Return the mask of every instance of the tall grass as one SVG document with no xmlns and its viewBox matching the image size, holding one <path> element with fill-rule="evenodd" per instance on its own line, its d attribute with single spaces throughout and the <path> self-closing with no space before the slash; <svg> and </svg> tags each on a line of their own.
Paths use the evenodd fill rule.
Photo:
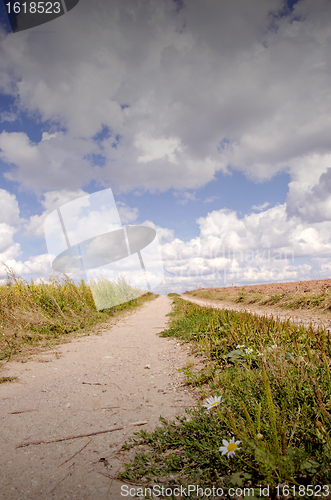
<svg viewBox="0 0 331 500">
<path fill-rule="evenodd" d="M 102 310 L 109 308 L 111 306 L 116 306 L 120 304 L 134 299 L 145 293 L 147 293 L 135 287 L 133 287 L 127 282 L 123 276 L 119 276 L 118 281 L 112 281 L 101 275 L 89 280 L 90 287 L 97 309 Z"/>
<path fill-rule="evenodd" d="M 253 487 L 255 498 L 259 497 L 259 485 L 270 485 L 270 497 L 276 496 L 280 484 L 296 487 L 297 496 L 299 485 L 326 485 L 331 483 L 331 383 L 330 373 L 331 353 L 330 334 L 323 328 L 315 330 L 286 321 L 235 311 L 210 309 L 175 298 L 170 328 L 161 334 L 193 343 L 195 352 L 202 355 L 205 363 L 201 372 L 186 368 L 187 384 L 201 388 L 201 396 L 220 395 L 224 401 L 215 409 L 208 411 L 200 406 L 173 422 L 163 420 L 163 425 L 153 433 L 142 432 L 126 444 L 126 448 L 140 445 L 149 447 L 138 454 L 120 477 L 130 481 L 139 481 L 144 484 L 163 484 L 167 486 L 197 484 L 211 487 L 216 484 L 227 492 L 230 487 Z M 240 448 L 231 459 L 218 451 L 223 439 L 230 440 L 230 436 L 241 441 Z M 300 498 L 309 498 L 301 488 Z"/>
<path fill-rule="evenodd" d="M 90 288 L 83 280 L 77 285 L 65 275 L 61 277 L 50 277 L 49 283 L 29 283 L 16 276 L 12 270 L 8 270 L 6 284 L 0 286 L 0 360 L 5 360 L 24 351 L 31 346 L 46 346 L 53 342 L 57 342 L 74 332 L 99 322 L 106 321 L 118 311 L 137 306 L 147 299 L 152 298 L 153 294 L 148 293 L 136 298 L 129 298 L 125 303 L 106 309 L 102 312 L 97 311 Z M 108 290 L 112 290 L 117 294 L 118 287 L 116 282 L 108 282 Z M 122 277 L 119 284 L 123 287 L 125 283 Z M 130 290 L 129 284 L 125 289 Z"/>
</svg>

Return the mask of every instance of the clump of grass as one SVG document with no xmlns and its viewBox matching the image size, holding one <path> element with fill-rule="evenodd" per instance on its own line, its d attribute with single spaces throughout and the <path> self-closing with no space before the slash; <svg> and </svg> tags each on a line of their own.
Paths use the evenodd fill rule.
<svg viewBox="0 0 331 500">
<path fill-rule="evenodd" d="M 141 290 L 128 284 L 124 277 L 120 276 L 116 281 L 112 281 L 101 275 L 89 280 L 90 287 L 96 306 L 99 311 L 133 300 L 147 292 Z"/>
<path fill-rule="evenodd" d="M 0 384 L 2 383 L 11 382 L 17 379 L 18 378 L 13 376 L 7 377 L 3 376 L 5 377 L 0 377 Z"/>
<path fill-rule="evenodd" d="M 70 334 L 99 322 L 106 321 L 118 311 L 134 307 L 155 296 L 149 293 L 137 298 L 132 298 L 126 302 L 100 312 L 96 308 L 90 287 L 83 280 L 78 284 L 74 283 L 69 277 L 65 275 L 58 277 L 51 276 L 48 283 L 29 283 L 16 276 L 12 270 L 8 269 L 6 284 L 0 286 L 0 360 L 5 360 L 15 355 L 23 353 L 26 349 L 35 346 L 45 346 L 64 340 Z M 122 278 L 120 285 L 124 283 Z"/>
<path fill-rule="evenodd" d="M 175 422 L 163 421 L 163 426 L 150 434 L 142 431 L 125 446 L 148 446 L 147 451 L 138 452 L 121 477 L 131 481 L 162 482 L 170 486 L 174 484 L 198 484 L 210 487 L 217 484 L 226 489 L 235 485 L 250 485 L 254 489 L 261 485 L 268 485 L 272 488 L 271 495 L 276 494 L 276 486 L 282 483 L 293 485 L 324 485 L 331 482 L 331 389 L 330 376 L 331 346 L 329 333 L 323 327 L 316 330 L 289 322 L 242 312 L 210 309 L 175 298 L 170 328 L 161 333 L 165 336 L 174 337 L 194 344 L 195 350 L 202 353 L 207 360 L 202 371 L 197 372 L 187 369 L 189 384 L 200 387 L 204 393 L 222 395 L 223 401 L 217 408 L 208 412 L 200 407 L 192 411 L 187 411 L 187 417 L 179 418 Z M 230 436 L 241 441 L 241 449 L 231 458 L 221 455 L 219 451 L 223 439 L 229 440 Z"/>
<path fill-rule="evenodd" d="M 242 291 L 230 292 L 219 291 L 212 289 L 200 290 L 196 290 L 185 292 L 191 295 L 200 298 L 233 302 L 233 303 L 252 304 L 256 304 L 266 306 L 277 306 L 284 309 L 317 309 L 325 311 L 331 311 L 331 290 L 327 289 L 318 292 L 294 293 L 285 292 L 280 294 L 268 294 L 251 290 L 246 292 L 243 286 Z"/>
</svg>

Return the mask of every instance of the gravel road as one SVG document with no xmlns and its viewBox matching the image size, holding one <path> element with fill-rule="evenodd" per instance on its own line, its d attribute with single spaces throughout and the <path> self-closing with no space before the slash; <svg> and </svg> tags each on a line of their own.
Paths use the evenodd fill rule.
<svg viewBox="0 0 331 500">
<path fill-rule="evenodd" d="M 111 479 L 123 464 L 128 455 L 119 451 L 128 436 L 141 429 L 152 430 L 159 424 L 159 416 L 173 418 L 196 404 L 196 398 L 183 386 L 184 376 L 176 370 L 188 364 L 189 348 L 179 344 L 176 340 L 159 337 L 157 333 L 165 329 L 172 302 L 167 296 L 161 296 L 122 316 L 113 326 L 103 325 L 101 333 L 78 338 L 35 356 L 26 362 L 12 361 L 2 367 L 1 376 L 18 376 L 17 382 L 0 384 L 1 445 L 0 466 L 0 498 L 8 500 L 53 499 L 88 500 L 121 499 L 121 483 Z M 79 438 L 60 440 L 69 436 L 90 434 L 111 429 L 118 429 L 113 431 Z M 44 441 L 22 447 L 16 447 L 23 443 Z"/>
</svg>

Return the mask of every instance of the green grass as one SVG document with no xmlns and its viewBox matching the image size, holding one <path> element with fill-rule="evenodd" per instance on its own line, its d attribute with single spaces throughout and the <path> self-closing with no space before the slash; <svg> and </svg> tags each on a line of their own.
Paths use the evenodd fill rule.
<svg viewBox="0 0 331 500">
<path fill-rule="evenodd" d="M 268 294 L 250 290 L 247 293 L 243 287 L 240 291 L 234 292 L 225 292 L 212 289 L 196 290 L 185 292 L 191 295 L 199 298 L 224 301 L 249 305 L 250 304 L 255 304 L 265 306 L 277 306 L 284 309 L 316 309 L 324 311 L 331 311 L 331 292 L 329 289 L 319 292 L 295 293 L 291 293 L 287 292 L 279 294 Z"/>
<path fill-rule="evenodd" d="M 144 484 L 162 484 L 167 486 L 195 484 L 206 487 L 219 486 L 226 490 L 231 487 L 255 487 L 268 484 L 275 495 L 277 484 L 286 483 L 292 487 L 306 484 L 323 485 L 331 483 L 331 385 L 330 372 L 331 348 L 329 332 L 321 328 L 317 331 L 285 321 L 235 311 L 210 309 L 175 298 L 170 327 L 161 335 L 192 343 L 196 352 L 205 360 L 202 372 L 186 368 L 187 384 L 201 388 L 201 396 L 221 395 L 224 401 L 215 409 L 208 411 L 199 405 L 174 422 L 162 420 L 162 426 L 152 433 L 141 432 L 126 443 L 125 448 L 138 447 L 139 451 L 120 476 L 124 480 Z M 233 457 L 222 456 L 219 450 L 223 440 L 231 437 L 241 441 L 240 448 Z M 240 344 L 253 348 L 253 354 L 247 354 L 244 348 L 236 348 Z M 259 497 L 257 488 L 254 496 Z"/>
<path fill-rule="evenodd" d="M 64 341 L 76 333 L 88 332 L 89 327 L 95 324 L 108 321 L 113 316 L 121 311 L 136 307 L 145 301 L 155 298 L 155 294 L 147 293 L 136 298 L 126 297 L 126 302 L 99 312 L 95 305 L 90 287 L 83 280 L 77 285 L 65 275 L 60 278 L 50 278 L 49 283 L 27 283 L 9 270 L 6 284 L 0 286 L 0 360 L 5 361 L 16 355 L 25 353 L 35 347 L 45 347 Z M 103 280 L 102 284 L 105 290 L 107 283 L 107 293 L 115 295 L 125 288 L 125 292 L 129 295 L 130 287 L 121 277 L 118 283 Z"/>
</svg>

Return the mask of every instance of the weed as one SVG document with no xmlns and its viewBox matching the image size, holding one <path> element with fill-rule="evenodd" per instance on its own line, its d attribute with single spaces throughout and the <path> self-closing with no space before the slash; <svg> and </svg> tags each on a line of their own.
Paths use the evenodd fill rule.
<svg viewBox="0 0 331 500">
<path fill-rule="evenodd" d="M 3 376 L 5 377 L 0 377 L 0 384 L 3 383 L 7 382 L 11 382 L 17 379 L 18 378 L 13 376 L 7 377 Z"/>
<path fill-rule="evenodd" d="M 218 395 L 223 400 L 209 411 L 199 406 L 195 409 L 186 411 L 186 417 L 179 417 L 173 422 L 160 419 L 163 425 L 150 434 L 144 431 L 135 434 L 125 447 L 145 446 L 144 451 L 138 453 L 119 477 L 132 481 L 144 480 L 148 483 L 161 483 L 170 487 L 174 485 L 197 484 L 210 488 L 216 484 L 226 490 L 238 481 L 256 488 L 260 485 L 270 485 L 272 496 L 276 495 L 276 486 L 282 483 L 292 485 L 313 484 L 327 484 L 331 482 L 331 416 L 330 367 L 331 347 L 329 338 L 322 327 L 318 331 L 286 321 L 237 311 L 209 309 L 174 297 L 171 325 L 161 335 L 192 343 L 195 349 L 204 354 L 206 361 L 203 371 L 195 372 L 189 367 L 186 371 L 188 383 L 202 388 L 205 396 Z M 220 454 L 221 442 L 231 450 L 237 448 L 231 457 Z M 241 443 L 239 449 L 233 442 Z"/>
</svg>

